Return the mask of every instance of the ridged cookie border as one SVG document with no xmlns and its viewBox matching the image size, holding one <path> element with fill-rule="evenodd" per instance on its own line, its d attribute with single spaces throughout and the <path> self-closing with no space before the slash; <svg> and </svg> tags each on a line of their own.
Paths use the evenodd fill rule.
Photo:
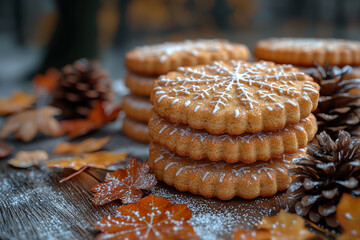
<svg viewBox="0 0 360 240">
<path fill-rule="evenodd" d="M 134 73 L 140 74 L 153 75 L 160 75 L 165 74 L 176 69 L 181 66 L 192 66 L 211 63 L 212 61 L 216 61 L 220 60 L 227 61 L 233 59 L 245 60 L 249 59 L 251 55 L 248 47 L 242 44 L 235 43 L 229 42 L 224 41 L 224 43 L 231 44 L 233 48 L 223 48 L 217 51 L 203 50 L 199 50 L 196 55 L 183 51 L 176 52 L 168 56 L 165 61 L 161 61 L 161 58 L 156 56 L 140 58 L 137 56 L 138 50 L 141 55 L 141 49 L 136 48 L 128 52 L 125 57 L 125 64 L 127 69 Z"/>
<path fill-rule="evenodd" d="M 202 169 L 198 166 L 192 167 L 193 160 L 189 158 L 179 156 L 151 142 L 150 146 L 149 163 L 153 172 L 155 173 L 158 179 L 170 186 L 174 186 L 178 191 L 188 191 L 194 194 L 198 194 L 207 198 L 216 197 L 223 200 L 229 200 L 236 196 L 246 199 L 252 199 L 260 196 L 265 197 L 272 196 L 278 192 L 286 189 L 291 180 L 287 173 L 288 169 L 293 167 L 291 159 L 305 156 L 306 150 L 301 148 L 296 154 L 284 155 L 285 161 L 281 161 L 276 168 L 269 172 L 269 168 L 265 167 L 271 163 L 267 162 L 260 163 L 264 166 L 264 171 L 257 172 L 254 176 L 251 173 L 251 165 L 241 164 L 244 169 L 241 174 L 232 171 L 226 173 L 219 169 L 212 171 L 201 172 Z M 218 162 L 210 162 L 203 160 L 204 165 L 220 164 Z M 235 164 L 227 163 L 230 169 Z"/>
<path fill-rule="evenodd" d="M 152 106 L 150 102 L 150 99 L 145 97 L 133 95 L 134 94 L 128 94 L 123 97 L 122 106 L 123 111 L 125 112 L 127 117 L 144 123 L 147 123 L 150 117 Z"/>
<path fill-rule="evenodd" d="M 127 136 L 132 139 L 136 140 L 136 141 L 144 143 L 148 143 L 150 142 L 150 138 L 148 132 L 148 127 L 146 123 L 139 122 L 126 117 L 123 120 L 122 132 Z"/>
<path fill-rule="evenodd" d="M 150 97 L 152 89 L 152 85 L 154 81 L 159 77 L 157 76 L 146 76 L 135 74 L 136 73 L 127 72 L 124 78 L 126 87 L 130 88 L 131 93 L 142 96 L 146 97 Z"/>
<path fill-rule="evenodd" d="M 317 127 L 316 118 L 311 114 L 308 118 L 300 120 L 298 124 L 291 124 L 282 129 L 272 132 L 261 132 L 254 134 L 232 135 L 225 134 L 217 135 L 213 135 L 203 130 L 197 130 L 182 124 L 175 124 L 153 112 L 152 112 L 149 124 L 149 134 L 152 140 L 163 147 L 180 155 L 189 157 L 195 160 L 200 160 L 206 158 L 212 161 L 218 161 L 222 160 L 230 163 L 241 162 L 249 164 L 258 161 L 266 161 L 273 157 L 277 157 L 283 154 L 289 154 L 297 152 L 299 148 L 305 148 L 307 143 L 313 139 L 317 131 Z"/>
</svg>

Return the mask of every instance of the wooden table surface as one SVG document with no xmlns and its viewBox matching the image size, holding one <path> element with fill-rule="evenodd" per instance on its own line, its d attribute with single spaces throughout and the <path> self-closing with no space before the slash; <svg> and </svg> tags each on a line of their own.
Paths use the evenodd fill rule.
<svg viewBox="0 0 360 240">
<path fill-rule="evenodd" d="M 60 179 L 74 172 L 73 170 L 65 169 L 34 168 L 25 170 L 14 168 L 7 165 L 7 159 L 1 159 L 0 164 L 0 239 L 91 239 L 98 233 L 92 224 L 106 215 L 114 214 L 116 207 L 122 205 L 120 200 L 101 206 L 96 206 L 91 203 L 92 193 L 88 190 L 104 178 L 106 171 L 102 170 L 89 169 L 65 183 L 59 184 Z M 168 198 L 173 204 L 186 203 L 194 213 L 191 222 L 199 236 L 203 239 L 231 239 L 231 235 L 236 225 L 248 228 L 260 220 L 262 215 L 271 215 L 276 213 L 282 208 L 287 208 L 285 193 L 279 193 L 275 197 L 263 199 L 247 200 L 236 198 L 230 201 L 223 201 L 216 199 L 207 199 L 187 193 L 182 193 L 171 187 L 161 183 L 145 194 L 153 193 Z M 142 160 L 147 158 L 148 146 L 129 139 L 120 132 L 120 122 L 116 122 L 89 136 L 93 137 L 112 136 L 111 141 L 106 145 L 105 150 L 118 151 L 129 151 L 129 157 L 134 156 Z M 50 153 L 56 144 L 67 139 L 65 137 L 51 138 L 41 136 L 31 143 L 23 143 L 15 141 L 10 141 L 16 148 L 14 152 L 21 150 L 29 150 L 42 149 Z M 129 159 L 117 167 L 124 167 Z"/>
</svg>

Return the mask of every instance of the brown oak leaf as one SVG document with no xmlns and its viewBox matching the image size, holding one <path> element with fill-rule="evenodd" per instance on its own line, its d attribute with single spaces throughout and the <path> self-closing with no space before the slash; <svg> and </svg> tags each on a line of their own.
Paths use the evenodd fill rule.
<svg viewBox="0 0 360 240">
<path fill-rule="evenodd" d="M 295 214 L 284 212 L 282 209 L 279 214 L 271 217 L 267 217 L 263 216 L 262 221 L 256 225 L 254 231 L 247 231 L 239 228 L 234 232 L 233 240 L 251 239 L 258 240 L 280 240 L 287 239 L 291 240 L 312 239 L 324 239 L 324 237 L 315 234 L 311 232 L 305 228 L 305 220 L 300 216 Z"/>
<path fill-rule="evenodd" d="M 46 106 L 38 109 L 29 110 L 9 116 L 6 120 L 2 127 L 0 131 L 0 138 L 5 138 L 11 134 L 11 133 L 15 133 L 15 138 L 19 139 L 26 142 L 33 140 L 38 132 L 51 136 L 59 136 L 62 132 L 58 121 L 53 117 L 60 114 L 60 110 L 56 108 L 50 106 Z"/>
<path fill-rule="evenodd" d="M 110 202 L 117 199 L 121 199 L 123 203 L 135 203 L 139 201 L 143 194 L 141 190 L 148 190 L 155 186 L 157 182 L 156 178 L 154 174 L 149 173 L 150 167 L 147 162 L 143 162 L 140 166 L 138 163 L 134 157 L 133 157 L 125 168 L 126 169 L 120 169 L 116 171 L 107 173 L 105 178 L 103 182 L 95 185 L 91 190 L 91 191 L 95 192 L 94 197 L 92 201 L 95 205 L 102 205 Z"/>
<path fill-rule="evenodd" d="M 192 226 L 188 221 L 192 215 L 192 211 L 188 208 L 186 204 L 181 204 L 173 205 L 165 198 L 156 196 L 151 194 L 138 202 L 125 205 L 118 207 L 115 215 L 109 215 L 94 224 L 96 228 L 102 232 L 96 238 L 97 240 L 110 239 L 126 239 L 133 240 L 137 239 L 142 240 L 156 240 L 179 239 L 199 239 Z"/>
<path fill-rule="evenodd" d="M 36 102 L 36 97 L 35 95 L 26 93 L 22 91 L 18 91 L 14 93 L 9 97 L 5 98 L 0 98 L 0 115 L 6 115 L 11 114 L 22 111 L 29 108 L 30 107 Z"/>
<path fill-rule="evenodd" d="M 44 162 L 48 160 L 49 156 L 48 156 L 47 152 L 46 152 L 42 150 L 36 150 L 34 151 L 20 151 L 16 154 L 15 158 L 9 160 L 8 163 L 10 165 L 19 168 L 28 168 L 34 166 L 38 166 L 39 164 Z"/>
<path fill-rule="evenodd" d="M 337 206 L 336 216 L 343 230 L 342 234 L 336 239 L 340 240 L 360 239 L 360 197 L 355 198 L 348 194 L 343 194 L 340 201 Z"/>
<path fill-rule="evenodd" d="M 65 134 L 68 134 L 69 138 L 75 138 L 86 134 L 97 129 L 110 122 L 116 120 L 118 115 L 121 110 L 120 106 L 114 103 L 107 103 L 99 101 L 90 112 L 86 119 L 80 119 L 64 120 L 60 122 L 62 129 Z"/>
<path fill-rule="evenodd" d="M 47 163 L 47 167 L 54 168 L 70 168 L 76 170 L 78 170 L 84 167 L 91 167 L 95 168 L 104 169 L 114 164 L 124 161 L 128 153 L 124 152 L 115 153 L 109 152 L 98 152 L 96 153 L 89 153 L 82 156 L 73 157 L 67 158 L 62 158 L 50 161 Z"/>
<path fill-rule="evenodd" d="M 99 150 L 109 142 L 111 138 L 110 136 L 106 136 L 108 137 L 98 138 L 90 138 L 83 141 L 74 143 L 64 142 L 58 144 L 53 151 L 53 154 L 57 155 L 60 154 L 72 154 L 77 155 L 88 152 L 94 152 Z"/>
<path fill-rule="evenodd" d="M 0 158 L 4 158 L 8 156 L 12 153 L 13 149 L 13 148 L 14 147 L 9 144 L 3 141 L 0 141 Z"/>
<path fill-rule="evenodd" d="M 44 73 L 46 74 L 38 74 L 34 76 L 33 80 L 34 84 L 34 88 L 36 92 L 40 92 L 40 93 L 45 91 L 45 92 L 49 93 L 53 92 L 57 85 L 59 77 L 59 70 L 55 68 L 50 68 Z"/>
</svg>

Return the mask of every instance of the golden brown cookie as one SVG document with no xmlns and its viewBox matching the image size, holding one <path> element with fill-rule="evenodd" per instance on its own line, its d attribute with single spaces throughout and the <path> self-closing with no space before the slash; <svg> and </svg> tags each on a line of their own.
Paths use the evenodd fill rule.
<svg viewBox="0 0 360 240">
<path fill-rule="evenodd" d="M 346 65 L 360 65 L 360 42 L 340 39 L 323 39 L 301 38 L 272 38 L 268 39 L 262 40 L 255 45 L 254 52 L 254 56 L 259 59 L 281 63 L 291 64 L 305 66 L 313 66 L 315 61 L 316 62 L 323 66 L 327 62 L 333 65 L 341 66 Z"/>
<path fill-rule="evenodd" d="M 132 94 L 128 95 L 125 95 L 123 99 L 122 108 L 126 114 L 127 117 L 132 119 L 146 123 L 147 123 L 150 117 L 150 113 L 152 108 L 152 106 L 150 102 L 150 99 L 146 97 L 137 96 Z"/>
<path fill-rule="evenodd" d="M 253 134 L 245 133 L 241 135 L 231 135 L 227 134 L 213 135 L 204 130 L 198 130 L 179 123 L 175 124 L 153 112 L 149 122 L 149 134 L 152 140 L 163 147 L 175 152 L 180 155 L 187 156 L 195 160 L 200 160 L 206 158 L 212 161 L 218 161 L 222 160 L 232 163 L 240 161 L 244 163 L 252 163 L 259 160 L 266 161 L 273 157 L 280 156 L 285 153 L 293 153 L 297 152 L 299 148 L 304 148 L 310 140 L 312 140 L 317 131 L 317 126 L 315 117 L 311 114 L 308 118 L 301 119 L 299 123 L 287 125 L 285 128 L 275 131 L 264 131 Z"/>
<path fill-rule="evenodd" d="M 149 97 L 151 93 L 153 81 L 159 76 L 150 76 L 140 75 L 129 72 L 125 75 L 125 83 L 126 87 L 128 87 L 132 93 L 137 95 Z"/>
<path fill-rule="evenodd" d="M 213 61 L 220 60 L 240 59 L 245 60 L 250 57 L 250 53 L 248 49 L 245 45 L 233 43 L 223 40 L 203 40 L 185 40 L 181 42 L 168 42 L 161 44 L 139 47 L 136 48 L 130 51 L 126 54 L 125 62 L 127 69 L 135 73 L 150 75 L 158 75 L 165 74 L 170 71 L 175 70 L 180 66 L 193 66 L 201 64 L 208 64 Z"/>
<path fill-rule="evenodd" d="M 135 140 L 140 142 L 149 143 L 150 141 L 149 135 L 148 132 L 148 127 L 146 123 L 138 122 L 140 121 L 133 120 L 127 117 L 126 116 L 123 120 L 123 123 L 122 132 L 129 137 Z"/>
<path fill-rule="evenodd" d="M 251 63 L 243 61 L 231 61 L 229 62 L 215 62 L 211 64 L 193 67 L 181 67 L 175 71 L 162 76 L 154 82 L 154 86 L 151 96 L 151 102 L 154 106 L 154 111 L 160 115 L 167 118 L 172 122 L 185 124 L 197 129 L 204 129 L 213 134 L 229 133 L 230 134 L 255 133 L 263 130 L 272 131 L 284 128 L 286 124 L 299 122 L 300 119 L 305 118 L 316 109 L 319 95 L 319 86 L 313 82 L 311 77 L 289 65 L 277 65 L 271 62 L 262 61 Z"/>
<path fill-rule="evenodd" d="M 291 180 L 287 173 L 288 169 L 293 168 L 292 159 L 306 156 L 306 149 L 300 149 L 296 154 L 285 154 L 280 157 L 274 158 L 266 162 L 258 162 L 251 164 L 218 162 L 214 162 L 206 160 L 194 161 L 187 157 L 183 157 L 169 151 L 154 143 L 150 144 L 149 164 L 159 180 L 163 181 L 167 184 L 181 191 L 189 191 L 195 194 L 199 194 L 208 198 L 213 197 L 217 197 L 223 200 L 227 200 L 236 196 L 248 199 L 252 199 L 261 196 L 271 196 L 278 192 L 286 189 Z"/>
</svg>

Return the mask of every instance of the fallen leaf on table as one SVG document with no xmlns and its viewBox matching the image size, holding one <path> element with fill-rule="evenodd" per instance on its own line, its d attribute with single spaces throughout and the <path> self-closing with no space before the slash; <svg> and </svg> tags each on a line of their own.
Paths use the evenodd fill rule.
<svg viewBox="0 0 360 240">
<path fill-rule="evenodd" d="M 36 150 L 34 151 L 20 151 L 16 154 L 15 158 L 8 160 L 8 164 L 14 167 L 21 168 L 28 168 L 34 166 L 38 166 L 39 164 L 44 162 L 48 160 L 49 156 L 48 156 L 47 152 L 46 152 L 42 150 Z"/>
<path fill-rule="evenodd" d="M 148 190 L 155 186 L 157 182 L 156 178 L 154 174 L 149 173 L 150 167 L 147 162 L 143 162 L 140 166 L 134 157 L 126 167 L 127 168 L 107 173 L 105 178 L 103 182 L 95 185 L 91 190 L 91 191 L 95 192 L 94 197 L 92 201 L 95 205 L 102 205 L 110 202 L 117 199 L 121 199 L 123 203 L 135 203 L 139 201 L 143 194 L 141 190 Z"/>
<path fill-rule="evenodd" d="M 99 150 L 109 142 L 111 138 L 110 136 L 106 136 L 108 137 L 98 138 L 90 138 L 83 141 L 74 143 L 64 142 L 58 144 L 55 148 L 53 152 L 53 154 L 57 155 L 60 154 L 72 154 L 77 155 L 88 152 L 94 152 Z"/>
<path fill-rule="evenodd" d="M 27 142 L 33 140 L 38 132 L 54 137 L 62 134 L 62 132 L 58 121 L 53 117 L 60 114 L 60 110 L 56 108 L 50 106 L 46 106 L 38 109 L 29 110 L 9 116 L 6 120 L 2 127 L 0 131 L 0 138 L 5 138 L 11 134 L 11 133 L 15 133 L 15 138 Z"/>
<path fill-rule="evenodd" d="M 280 210 L 279 214 L 271 217 L 267 217 L 263 216 L 262 221 L 256 225 L 254 231 L 247 231 L 240 228 L 235 231 L 233 238 L 233 240 L 252 239 L 257 240 L 273 239 L 271 240 L 284 239 L 290 239 L 296 240 L 316 238 L 317 239 L 324 239 L 324 237 L 315 234 L 306 229 L 305 225 L 305 221 L 300 215 L 285 212 L 282 210 Z"/>
<path fill-rule="evenodd" d="M 90 112 L 86 119 L 82 119 L 64 120 L 60 122 L 62 130 L 66 135 L 67 133 L 70 139 L 75 138 L 86 134 L 94 130 L 98 129 L 107 123 L 116 120 L 117 116 L 121 110 L 119 105 L 112 103 L 98 102 Z"/>
<path fill-rule="evenodd" d="M 59 181 L 60 183 L 64 182 L 70 179 L 79 174 L 83 171 L 89 167 L 104 169 L 116 163 L 124 161 L 128 153 L 124 152 L 120 153 L 102 152 L 96 153 L 90 153 L 86 154 L 82 157 L 77 157 L 61 159 L 56 160 L 48 162 L 47 167 L 66 168 L 70 168 L 78 171 L 63 179 Z"/>
<path fill-rule="evenodd" d="M 342 234 L 336 239 L 340 240 L 355 239 L 360 239 L 360 197 L 355 198 L 348 194 L 343 194 L 340 201 L 337 206 L 336 217 L 340 223 L 343 230 Z"/>
<path fill-rule="evenodd" d="M 29 108 L 30 107 L 36 102 L 36 97 L 35 95 L 26 93 L 22 91 L 16 91 L 12 96 L 5 98 L 0 98 L 0 115 L 6 115 L 11 114 L 22 111 Z"/>
<path fill-rule="evenodd" d="M 45 91 L 49 93 L 53 92 L 57 85 L 57 84 L 59 77 L 59 70 L 58 70 L 55 68 L 50 68 L 44 73 L 46 74 L 39 74 L 35 75 L 33 80 L 34 84 L 34 88 L 36 92 L 40 92 Z"/>
<path fill-rule="evenodd" d="M 47 163 L 47 167 L 54 168 L 70 168 L 74 170 L 78 170 L 84 167 L 91 167 L 95 168 L 104 169 L 114 164 L 124 161 L 128 153 L 124 152 L 115 153 L 109 152 L 99 152 L 97 153 L 90 153 L 83 155 L 85 156 L 76 157 L 62 158 L 50 161 Z"/>
<path fill-rule="evenodd" d="M 186 204 L 181 204 L 173 205 L 165 198 L 156 196 L 152 194 L 140 200 L 139 203 L 134 203 L 121 206 L 117 208 L 115 215 L 109 215 L 94 224 L 95 227 L 102 232 L 96 238 L 97 240 L 108 239 L 127 239 L 131 240 L 136 239 L 144 240 L 173 239 L 199 239 L 192 226 L 188 221 L 192 215 L 192 211 L 188 208 Z"/>
<path fill-rule="evenodd" d="M 13 147 L 7 143 L 3 141 L 0 141 L 0 158 L 3 158 L 8 156 L 12 153 L 13 149 Z"/>
</svg>

